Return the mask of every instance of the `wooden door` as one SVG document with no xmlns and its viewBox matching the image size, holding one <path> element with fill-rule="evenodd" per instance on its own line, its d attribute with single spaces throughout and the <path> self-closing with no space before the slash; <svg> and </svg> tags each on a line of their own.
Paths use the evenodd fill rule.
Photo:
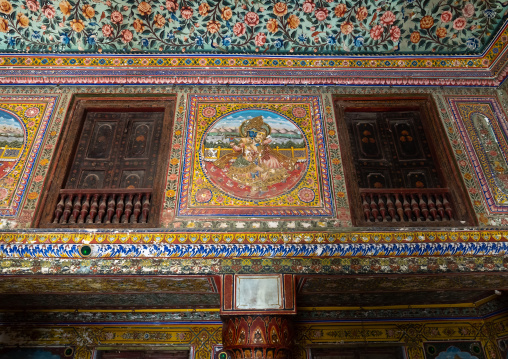
<svg viewBox="0 0 508 359">
<path fill-rule="evenodd" d="M 78 146 L 67 181 L 64 188 L 69 189 L 119 189 L 152 188 L 154 181 L 160 145 L 164 114 L 160 112 L 89 112 L 86 117 Z"/>
</svg>

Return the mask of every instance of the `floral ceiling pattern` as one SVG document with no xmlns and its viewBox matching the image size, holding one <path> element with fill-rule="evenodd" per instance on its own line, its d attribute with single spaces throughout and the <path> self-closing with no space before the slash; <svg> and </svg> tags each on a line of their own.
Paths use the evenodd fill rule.
<svg viewBox="0 0 508 359">
<path fill-rule="evenodd" d="M 507 2 L 492 0 L 303 0 L 297 1 L 275 0 L 41 0 L 0 0 L 0 52 L 60 53 L 164 53 L 307 54 L 336 55 L 359 54 L 469 54 L 482 52 L 503 25 Z"/>
</svg>

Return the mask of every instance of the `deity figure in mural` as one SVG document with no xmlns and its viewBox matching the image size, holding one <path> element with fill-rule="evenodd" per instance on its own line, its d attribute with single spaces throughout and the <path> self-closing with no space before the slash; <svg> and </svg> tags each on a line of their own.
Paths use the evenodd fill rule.
<svg viewBox="0 0 508 359">
<path fill-rule="evenodd" d="M 214 165 L 224 171 L 227 177 L 243 185 L 251 187 L 250 194 L 255 195 L 266 192 L 268 187 L 275 184 L 283 182 L 290 176 L 290 172 L 294 170 L 297 165 L 297 160 L 280 153 L 274 150 L 270 147 L 271 140 L 270 136 L 271 128 L 268 124 L 264 122 L 262 116 L 258 116 L 251 119 L 246 120 L 240 125 L 239 130 L 240 139 L 236 142 L 232 143 L 233 152 L 226 154 L 215 161 Z"/>
</svg>

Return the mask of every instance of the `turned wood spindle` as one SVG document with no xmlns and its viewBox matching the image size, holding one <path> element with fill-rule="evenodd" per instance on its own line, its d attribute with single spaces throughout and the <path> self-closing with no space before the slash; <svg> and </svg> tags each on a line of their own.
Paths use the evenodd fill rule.
<svg viewBox="0 0 508 359">
<path fill-rule="evenodd" d="M 59 223 L 61 217 L 64 210 L 65 201 L 66 195 L 64 194 L 60 194 L 60 198 L 58 204 L 57 202 L 56 210 L 55 210 L 53 223 Z"/>
<path fill-rule="evenodd" d="M 87 223 L 94 223 L 95 218 L 97 214 L 98 208 L 98 199 L 99 195 L 98 194 L 94 194 L 92 198 L 89 215 L 87 219 Z"/>
</svg>

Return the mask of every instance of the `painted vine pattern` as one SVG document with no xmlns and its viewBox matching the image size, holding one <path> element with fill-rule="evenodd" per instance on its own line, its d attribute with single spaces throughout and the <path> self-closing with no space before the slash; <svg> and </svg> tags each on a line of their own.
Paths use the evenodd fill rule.
<svg viewBox="0 0 508 359">
<path fill-rule="evenodd" d="M 165 53 L 206 52 L 324 54 L 371 53 L 467 53 L 481 51 L 500 25 L 505 11 L 505 4 L 494 0 L 255 0 L 5 0 L 0 0 L 0 47 L 5 51 L 48 52 L 160 52 Z"/>
</svg>

